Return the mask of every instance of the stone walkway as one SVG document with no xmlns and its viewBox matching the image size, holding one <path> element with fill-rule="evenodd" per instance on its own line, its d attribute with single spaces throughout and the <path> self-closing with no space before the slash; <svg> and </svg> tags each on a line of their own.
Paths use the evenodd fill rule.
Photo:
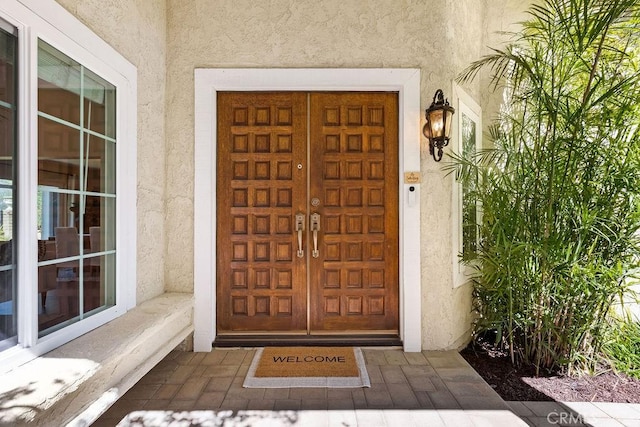
<svg viewBox="0 0 640 427">
<path fill-rule="evenodd" d="M 216 349 L 210 353 L 200 353 L 173 351 L 95 422 L 94 426 L 250 426 L 403 426 L 474 426 L 581 425 L 640 426 L 640 407 L 622 405 L 627 412 L 613 414 L 615 407 L 579 406 L 573 408 L 554 402 L 504 402 L 497 394 L 466 362 L 457 352 L 435 352 L 405 353 L 400 350 L 370 349 L 362 348 L 372 387 L 346 389 L 324 388 L 246 389 L 241 385 L 256 350 L 247 349 Z M 584 422 L 587 415 L 596 420 L 596 425 Z"/>
</svg>

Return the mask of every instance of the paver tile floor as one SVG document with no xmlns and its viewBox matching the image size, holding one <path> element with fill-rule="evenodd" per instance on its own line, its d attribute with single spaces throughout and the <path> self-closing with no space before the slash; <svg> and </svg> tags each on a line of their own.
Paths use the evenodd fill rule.
<svg viewBox="0 0 640 427">
<path fill-rule="evenodd" d="M 427 352 L 406 353 L 396 349 L 364 349 L 363 353 L 371 383 L 371 388 L 243 388 L 242 384 L 255 353 L 254 349 L 216 349 L 209 353 L 173 351 L 144 377 L 95 422 L 94 426 L 148 427 L 217 426 L 341 426 L 345 427 L 398 426 L 472 427 L 489 426 L 591 426 L 640 427 L 640 405 L 632 404 L 576 402 L 504 402 L 497 394 L 467 363 L 457 352 Z"/>
<path fill-rule="evenodd" d="M 398 349 L 362 349 L 371 383 L 371 388 L 243 388 L 242 384 L 255 353 L 255 349 L 215 349 L 209 353 L 173 351 L 146 375 L 93 424 L 95 426 L 172 425 L 324 425 L 374 426 L 399 425 L 403 427 L 425 425 L 461 426 L 492 425 L 528 425 L 511 412 L 508 406 L 497 394 L 466 362 L 457 352 L 428 352 L 406 353 Z"/>
</svg>

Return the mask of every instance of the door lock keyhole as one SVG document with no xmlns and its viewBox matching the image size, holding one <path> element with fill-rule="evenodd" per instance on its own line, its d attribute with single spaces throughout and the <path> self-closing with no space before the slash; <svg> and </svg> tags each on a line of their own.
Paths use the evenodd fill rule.
<svg viewBox="0 0 640 427">
<path fill-rule="evenodd" d="M 320 204 L 320 200 L 317 198 L 313 198 L 311 201 L 311 205 L 314 207 L 318 207 Z"/>
</svg>

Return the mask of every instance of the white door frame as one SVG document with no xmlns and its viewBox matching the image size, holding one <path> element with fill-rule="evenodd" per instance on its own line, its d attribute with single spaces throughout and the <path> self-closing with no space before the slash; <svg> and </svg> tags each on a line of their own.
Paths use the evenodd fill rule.
<svg viewBox="0 0 640 427">
<path fill-rule="evenodd" d="M 398 91 L 399 97 L 399 295 L 400 336 L 403 342 L 404 351 L 411 352 L 421 351 L 421 300 L 420 215 L 419 184 L 404 184 L 405 172 L 420 172 L 420 69 L 195 69 L 195 136 L 194 159 L 195 164 L 194 205 L 194 351 L 210 352 L 216 332 L 216 180 L 217 91 Z"/>
</svg>

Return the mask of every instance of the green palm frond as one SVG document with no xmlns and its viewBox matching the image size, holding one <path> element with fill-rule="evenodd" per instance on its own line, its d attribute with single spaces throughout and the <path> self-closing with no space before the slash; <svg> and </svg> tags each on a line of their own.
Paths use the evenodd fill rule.
<svg viewBox="0 0 640 427">
<path fill-rule="evenodd" d="M 475 304 L 481 316 L 478 328 L 501 328 L 505 343 L 514 355 L 543 369 L 585 367 L 595 361 L 603 343 L 607 316 L 618 297 L 629 291 L 631 271 L 638 271 L 640 215 L 640 39 L 640 3 L 636 0 L 544 0 L 531 7 L 519 33 L 510 33 L 508 44 L 473 62 L 460 75 L 458 81 L 467 82 L 477 77 L 480 70 L 489 69 L 493 88 L 505 91 L 509 101 L 486 131 L 494 146 L 467 159 L 453 152 L 445 168 L 460 181 L 481 177 L 472 195 L 483 208 L 482 223 L 476 225 L 480 233 L 480 242 L 473 257 L 478 272 L 473 279 Z"/>
</svg>

